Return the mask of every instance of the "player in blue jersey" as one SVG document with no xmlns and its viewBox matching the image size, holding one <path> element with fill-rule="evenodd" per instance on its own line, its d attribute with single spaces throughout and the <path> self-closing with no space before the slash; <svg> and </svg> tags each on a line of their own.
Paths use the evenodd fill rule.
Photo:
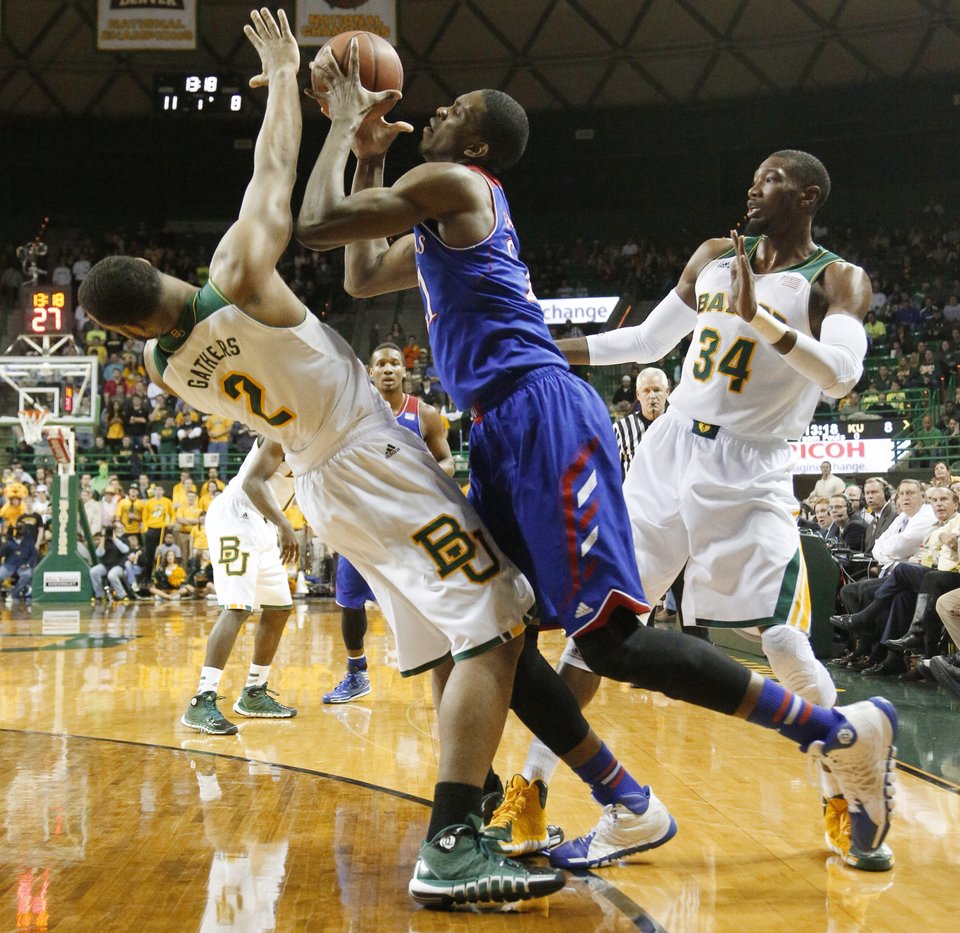
<svg viewBox="0 0 960 933">
<path fill-rule="evenodd" d="M 573 374 L 551 339 L 519 253 L 518 240 L 498 176 L 522 156 L 528 133 L 527 115 L 515 100 L 496 90 L 473 91 L 438 109 L 423 133 L 419 149 L 425 161 L 384 188 L 384 155 L 398 133 L 413 127 L 364 119 L 381 97 L 360 86 L 355 42 L 345 75 L 329 52 L 311 66 L 328 91 L 318 95 L 331 114 L 331 127 L 308 184 L 298 226 L 300 241 L 317 250 L 346 246 L 346 289 L 363 297 L 420 286 L 432 349 L 442 383 L 461 409 L 472 410 L 470 498 L 505 552 L 511 555 L 533 584 L 543 621 L 561 624 L 593 671 L 772 728 L 829 761 L 834 772 L 861 807 L 851 814 L 853 838 L 861 849 L 872 850 L 881 845 L 890 823 L 895 710 L 882 698 L 832 710 L 814 705 L 738 664 L 706 642 L 638 625 L 637 613 L 647 608 L 633 557 L 633 541 L 620 484 L 620 467 L 606 408 L 593 390 Z M 569 692 L 536 649 L 522 652 L 511 705 L 527 726 L 587 781 L 602 776 L 593 793 L 605 806 L 616 802 L 605 794 L 621 775 L 605 745 L 590 754 L 594 737 Z M 593 833 L 565 847 L 560 863 L 583 867 L 607 860 Z M 351 148 L 358 159 L 351 195 L 345 194 L 343 179 Z M 642 789 L 630 790 L 631 809 L 644 810 Z"/>
<path fill-rule="evenodd" d="M 403 392 L 403 380 L 406 374 L 402 350 L 394 343 L 386 342 L 378 345 L 371 354 L 368 370 L 375 387 L 391 408 L 399 423 L 422 439 L 444 472 L 454 476 L 455 465 L 439 412 L 416 397 Z M 347 672 L 339 684 L 322 698 L 325 704 L 342 704 L 361 698 L 371 692 L 364 642 L 367 629 L 366 601 L 375 601 L 375 596 L 362 576 L 346 558 L 340 556 L 337 563 L 336 580 L 336 604 L 341 607 L 341 632 L 347 655 Z"/>
</svg>

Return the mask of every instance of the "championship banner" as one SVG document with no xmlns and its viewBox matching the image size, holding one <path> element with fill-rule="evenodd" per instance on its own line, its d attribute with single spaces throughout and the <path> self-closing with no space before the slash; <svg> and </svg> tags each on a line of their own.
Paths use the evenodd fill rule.
<svg viewBox="0 0 960 933">
<path fill-rule="evenodd" d="M 197 45 L 197 0 L 98 0 L 97 19 L 97 49 L 102 50 L 194 50 Z"/>
<path fill-rule="evenodd" d="M 297 0 L 294 34 L 300 46 L 322 46 L 337 34 L 357 30 L 366 31 L 377 34 L 395 46 L 397 45 L 397 29 L 396 0 Z"/>
<path fill-rule="evenodd" d="M 620 299 L 617 295 L 604 297 L 540 299 L 546 325 L 551 326 L 561 325 L 568 319 L 574 324 L 595 324 L 604 323 L 609 319 Z"/>
</svg>

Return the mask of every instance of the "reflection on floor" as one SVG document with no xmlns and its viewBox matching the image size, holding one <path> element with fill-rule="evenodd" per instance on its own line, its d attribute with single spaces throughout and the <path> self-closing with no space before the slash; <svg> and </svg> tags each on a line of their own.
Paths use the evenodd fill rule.
<svg viewBox="0 0 960 933">
<path fill-rule="evenodd" d="M 888 691 L 902 714 L 901 754 L 916 769 L 942 776 L 938 783 L 903 773 L 893 843 L 899 860 L 893 873 L 857 874 L 833 860 L 822 845 L 818 797 L 807 761 L 776 735 L 624 685 L 604 684 L 589 711 L 590 720 L 635 776 L 652 784 L 678 820 L 679 835 L 664 848 L 570 881 L 563 891 L 546 901 L 457 918 L 416 908 L 405 894 L 435 779 L 437 749 L 428 678 L 400 679 L 392 668 L 393 649 L 381 617 L 374 611 L 368 645 L 374 693 L 355 704 L 325 708 L 319 698 L 340 679 L 339 617 L 331 602 L 298 604 L 280 648 L 270 686 L 301 712 L 291 721 L 240 720 L 236 737 L 202 737 L 178 724 L 193 691 L 216 608 L 200 602 L 73 610 L 7 609 L 0 616 L 0 833 L 0 930 L 447 930 L 464 923 L 481 930 L 652 930 L 685 931 L 953 929 L 955 832 L 960 826 L 955 718 L 960 706 L 934 688 L 902 688 L 841 674 L 842 701 Z M 589 830 L 599 814 L 575 776 L 562 768 L 550 788 L 549 815 L 572 835 Z M 227 711 L 244 681 L 253 626 L 240 638 L 222 687 Z M 506 776 L 522 765 L 528 736 L 512 719 L 496 761 Z M 544 638 L 551 661 L 562 648 L 559 638 Z"/>
</svg>

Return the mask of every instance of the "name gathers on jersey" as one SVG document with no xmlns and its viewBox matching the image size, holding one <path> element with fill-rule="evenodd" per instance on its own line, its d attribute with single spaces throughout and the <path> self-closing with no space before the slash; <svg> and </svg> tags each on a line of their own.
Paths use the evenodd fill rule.
<svg viewBox="0 0 960 933">
<path fill-rule="evenodd" d="M 223 359 L 240 355 L 241 350 L 236 338 L 231 337 L 224 340 L 217 340 L 215 345 L 208 345 L 194 360 L 189 371 L 192 378 L 187 378 L 187 384 L 193 388 L 204 389 L 209 387 L 210 380 L 218 365 Z"/>
<path fill-rule="evenodd" d="M 727 292 L 719 291 L 715 293 L 704 292 L 698 295 L 697 314 L 714 313 L 736 314 L 730 304 Z M 786 318 L 768 305 L 758 302 L 758 307 L 763 309 L 783 323 L 787 323 Z"/>
</svg>

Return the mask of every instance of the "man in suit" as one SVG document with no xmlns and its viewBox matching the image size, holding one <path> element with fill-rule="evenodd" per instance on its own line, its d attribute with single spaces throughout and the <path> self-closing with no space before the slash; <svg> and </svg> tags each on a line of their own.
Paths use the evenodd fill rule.
<svg viewBox="0 0 960 933">
<path fill-rule="evenodd" d="M 863 490 L 867 511 L 868 521 L 863 550 L 867 552 L 871 552 L 875 542 L 887 529 L 893 521 L 896 514 L 896 510 L 889 485 L 882 478 L 870 478 L 864 484 Z"/>
<path fill-rule="evenodd" d="M 830 512 L 832 521 L 826 532 L 825 539 L 829 547 L 847 548 L 858 553 L 863 548 L 866 534 L 866 525 L 856 514 L 854 505 L 842 494 L 830 497 Z"/>
</svg>

